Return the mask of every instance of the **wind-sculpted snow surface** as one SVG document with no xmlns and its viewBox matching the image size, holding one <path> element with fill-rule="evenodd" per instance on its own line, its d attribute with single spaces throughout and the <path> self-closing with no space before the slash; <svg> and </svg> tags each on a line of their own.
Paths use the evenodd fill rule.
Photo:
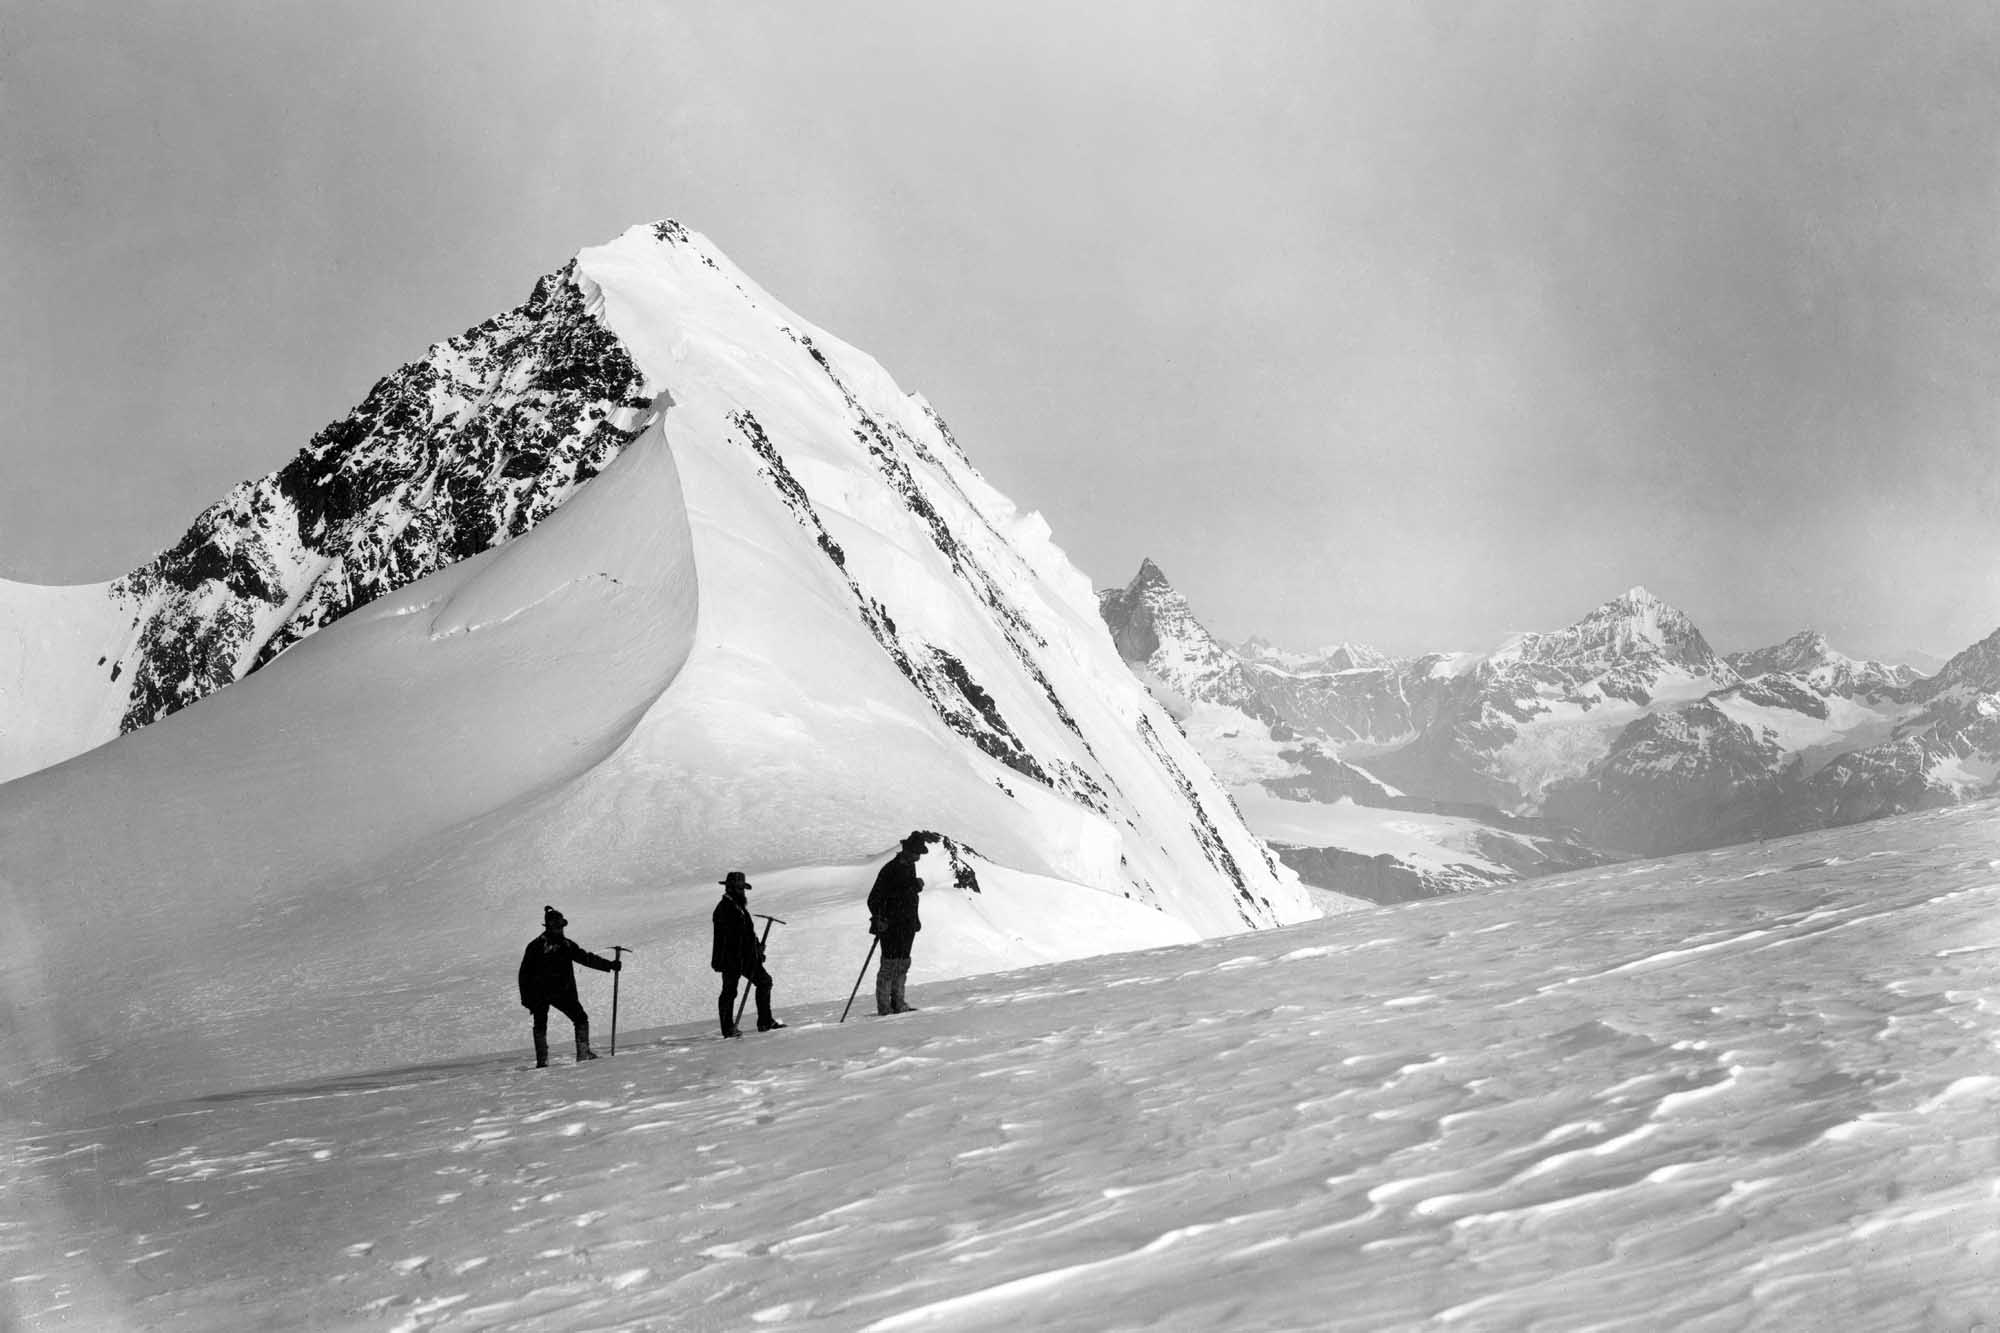
<svg viewBox="0 0 2000 1333">
<path fill-rule="evenodd" d="M 2000 812 L 1985 804 L 1304 924 L 1294 928 L 923 988 L 920 1013 L 722 1042 L 688 1029 L 639 1033 L 597 1064 L 528 1071 L 518 1053 L 35 1126 L 6 1154 L 5 1301 L 24 1327 L 943 1329 L 1978 1329 L 2000 1313 Z"/>
</svg>

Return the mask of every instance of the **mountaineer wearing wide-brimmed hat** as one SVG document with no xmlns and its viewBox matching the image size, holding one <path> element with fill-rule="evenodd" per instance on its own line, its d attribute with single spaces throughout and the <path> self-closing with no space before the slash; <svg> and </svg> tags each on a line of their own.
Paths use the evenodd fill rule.
<svg viewBox="0 0 2000 1333">
<path fill-rule="evenodd" d="M 547 1033 L 548 1012 L 553 1007 L 569 1018 L 574 1027 L 576 1060 L 581 1061 L 599 1058 L 589 1045 L 589 1019 L 578 998 L 573 963 L 581 963 L 596 970 L 619 972 L 623 961 L 605 959 L 587 951 L 565 936 L 566 918 L 553 906 L 544 906 L 544 931 L 527 945 L 519 970 L 519 992 L 522 1005 L 530 1010 L 533 1018 L 533 1035 L 537 1068 L 548 1064 Z"/>
<path fill-rule="evenodd" d="M 924 883 L 915 873 L 916 862 L 921 858 L 932 836 L 916 831 L 904 838 L 897 854 L 881 869 L 867 899 L 871 933 L 879 937 L 881 954 L 875 986 L 878 1015 L 913 1012 L 905 997 L 905 986 L 910 967 L 915 934 L 921 929 L 917 900 Z"/>
<path fill-rule="evenodd" d="M 787 1026 L 773 1016 L 771 1008 L 772 979 L 764 965 L 765 952 L 746 902 L 751 884 L 741 871 L 730 871 L 721 883 L 725 892 L 712 913 L 714 931 L 711 968 L 722 975 L 722 989 L 717 1003 L 721 1029 L 724 1038 L 739 1036 L 734 1017 L 739 979 L 747 979 L 755 992 L 759 1032 Z"/>
</svg>

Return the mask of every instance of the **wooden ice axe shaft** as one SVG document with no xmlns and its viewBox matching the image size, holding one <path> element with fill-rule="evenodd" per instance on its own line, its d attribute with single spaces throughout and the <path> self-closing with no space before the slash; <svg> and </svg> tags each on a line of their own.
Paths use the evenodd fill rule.
<svg viewBox="0 0 2000 1333">
<path fill-rule="evenodd" d="M 759 940 L 760 948 L 760 966 L 762 952 L 768 938 L 772 924 L 787 924 L 782 919 L 764 914 L 754 914 L 767 923 Z M 743 995 L 740 1000 L 732 1025 L 740 1028 L 742 1015 L 748 1003 L 750 994 L 750 986 L 746 984 Z"/>
<path fill-rule="evenodd" d="M 634 951 L 626 946 L 612 946 L 614 961 L 621 966 L 613 970 L 614 984 L 614 991 L 610 1038 L 607 1050 L 607 1055 L 615 1055 L 617 1024 L 619 985 L 622 972 L 622 953 Z"/>
</svg>

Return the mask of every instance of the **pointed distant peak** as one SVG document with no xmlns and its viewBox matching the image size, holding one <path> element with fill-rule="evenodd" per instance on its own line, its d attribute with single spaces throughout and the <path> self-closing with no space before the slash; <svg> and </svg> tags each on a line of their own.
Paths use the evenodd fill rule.
<svg viewBox="0 0 2000 1333">
<path fill-rule="evenodd" d="M 1149 604 L 1159 607 L 1171 606 L 1186 610 L 1185 598 L 1171 583 L 1157 564 L 1149 557 L 1143 559 L 1137 572 L 1126 585 L 1101 590 L 1098 595 L 1101 604 Z"/>
<path fill-rule="evenodd" d="M 1571 663 L 1602 662 L 1645 656 L 1660 656 L 1700 671 L 1717 665 L 1713 652 L 1689 617 L 1639 584 L 1622 594 L 1598 606 L 1581 619 L 1556 634 L 1530 634 L 1505 646 L 1495 658 L 1511 653 L 1528 660 Z"/>
<path fill-rule="evenodd" d="M 1686 619 L 1684 613 L 1667 601 L 1642 585 L 1635 584 L 1624 592 L 1600 605 L 1592 614 L 1596 616 L 1614 615 L 1619 616 L 1641 615 L 1658 617 L 1663 613 L 1668 618 Z"/>
<path fill-rule="evenodd" d="M 1157 564 L 1150 557 L 1142 559 L 1138 570 L 1130 581 L 1121 589 L 1110 589 L 1109 593 L 1126 599 L 1159 601 L 1163 599 L 1180 600 L 1182 596 Z"/>
<path fill-rule="evenodd" d="M 1323 665 L 1334 670 L 1383 666 L 1393 661 L 1391 656 L 1373 645 L 1349 642 L 1342 642 L 1336 644 L 1324 646 L 1319 650 L 1319 656 Z"/>
<path fill-rule="evenodd" d="M 1578 625 L 1609 620 L 1639 620 L 1650 626 L 1677 626 L 1688 622 L 1689 618 L 1677 608 L 1642 585 L 1635 584 L 1625 592 L 1599 605 L 1579 621 Z"/>
<path fill-rule="evenodd" d="M 1227 651 L 1200 625 L 1184 595 L 1173 587 L 1161 569 L 1148 557 L 1126 587 L 1101 590 L 1098 595 L 1100 613 L 1111 630 L 1122 657 L 1129 662 L 1147 662 L 1166 645 L 1177 657 L 1220 657 Z"/>
</svg>

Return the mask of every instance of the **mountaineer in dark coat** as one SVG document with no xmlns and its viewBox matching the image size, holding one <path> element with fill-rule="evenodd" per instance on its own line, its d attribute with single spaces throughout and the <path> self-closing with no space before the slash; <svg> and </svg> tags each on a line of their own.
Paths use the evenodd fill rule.
<svg viewBox="0 0 2000 1333">
<path fill-rule="evenodd" d="M 881 953 L 875 988 L 878 1015 L 912 1012 L 914 1008 L 906 1003 L 904 988 L 910 968 L 914 937 L 921 927 L 917 900 L 924 884 L 914 871 L 929 842 L 925 834 L 914 832 L 904 839 L 896 856 L 881 869 L 867 899 L 871 933 L 879 937 Z"/>
<path fill-rule="evenodd" d="M 544 932 L 529 943 L 523 955 L 518 977 L 520 1000 L 533 1016 L 533 1035 L 537 1068 L 548 1064 L 547 1033 L 548 1011 L 553 1008 L 563 1013 L 573 1023 L 577 1061 L 599 1058 L 589 1046 L 589 1018 L 579 1001 L 573 965 L 578 962 L 599 971 L 622 971 L 621 960 L 608 960 L 584 950 L 565 936 L 566 918 L 552 906 L 544 906 Z"/>
<path fill-rule="evenodd" d="M 739 979 L 748 979 L 754 990 L 758 1015 L 757 1026 L 760 1032 L 783 1028 L 787 1025 L 773 1017 L 771 1006 L 772 979 L 764 965 L 764 949 L 747 906 L 747 893 L 751 885 L 742 872 L 732 870 L 722 882 L 725 891 L 711 915 L 714 929 L 711 968 L 722 975 L 722 987 L 717 1004 L 722 1034 L 725 1038 L 739 1036 L 734 1019 Z"/>
</svg>

